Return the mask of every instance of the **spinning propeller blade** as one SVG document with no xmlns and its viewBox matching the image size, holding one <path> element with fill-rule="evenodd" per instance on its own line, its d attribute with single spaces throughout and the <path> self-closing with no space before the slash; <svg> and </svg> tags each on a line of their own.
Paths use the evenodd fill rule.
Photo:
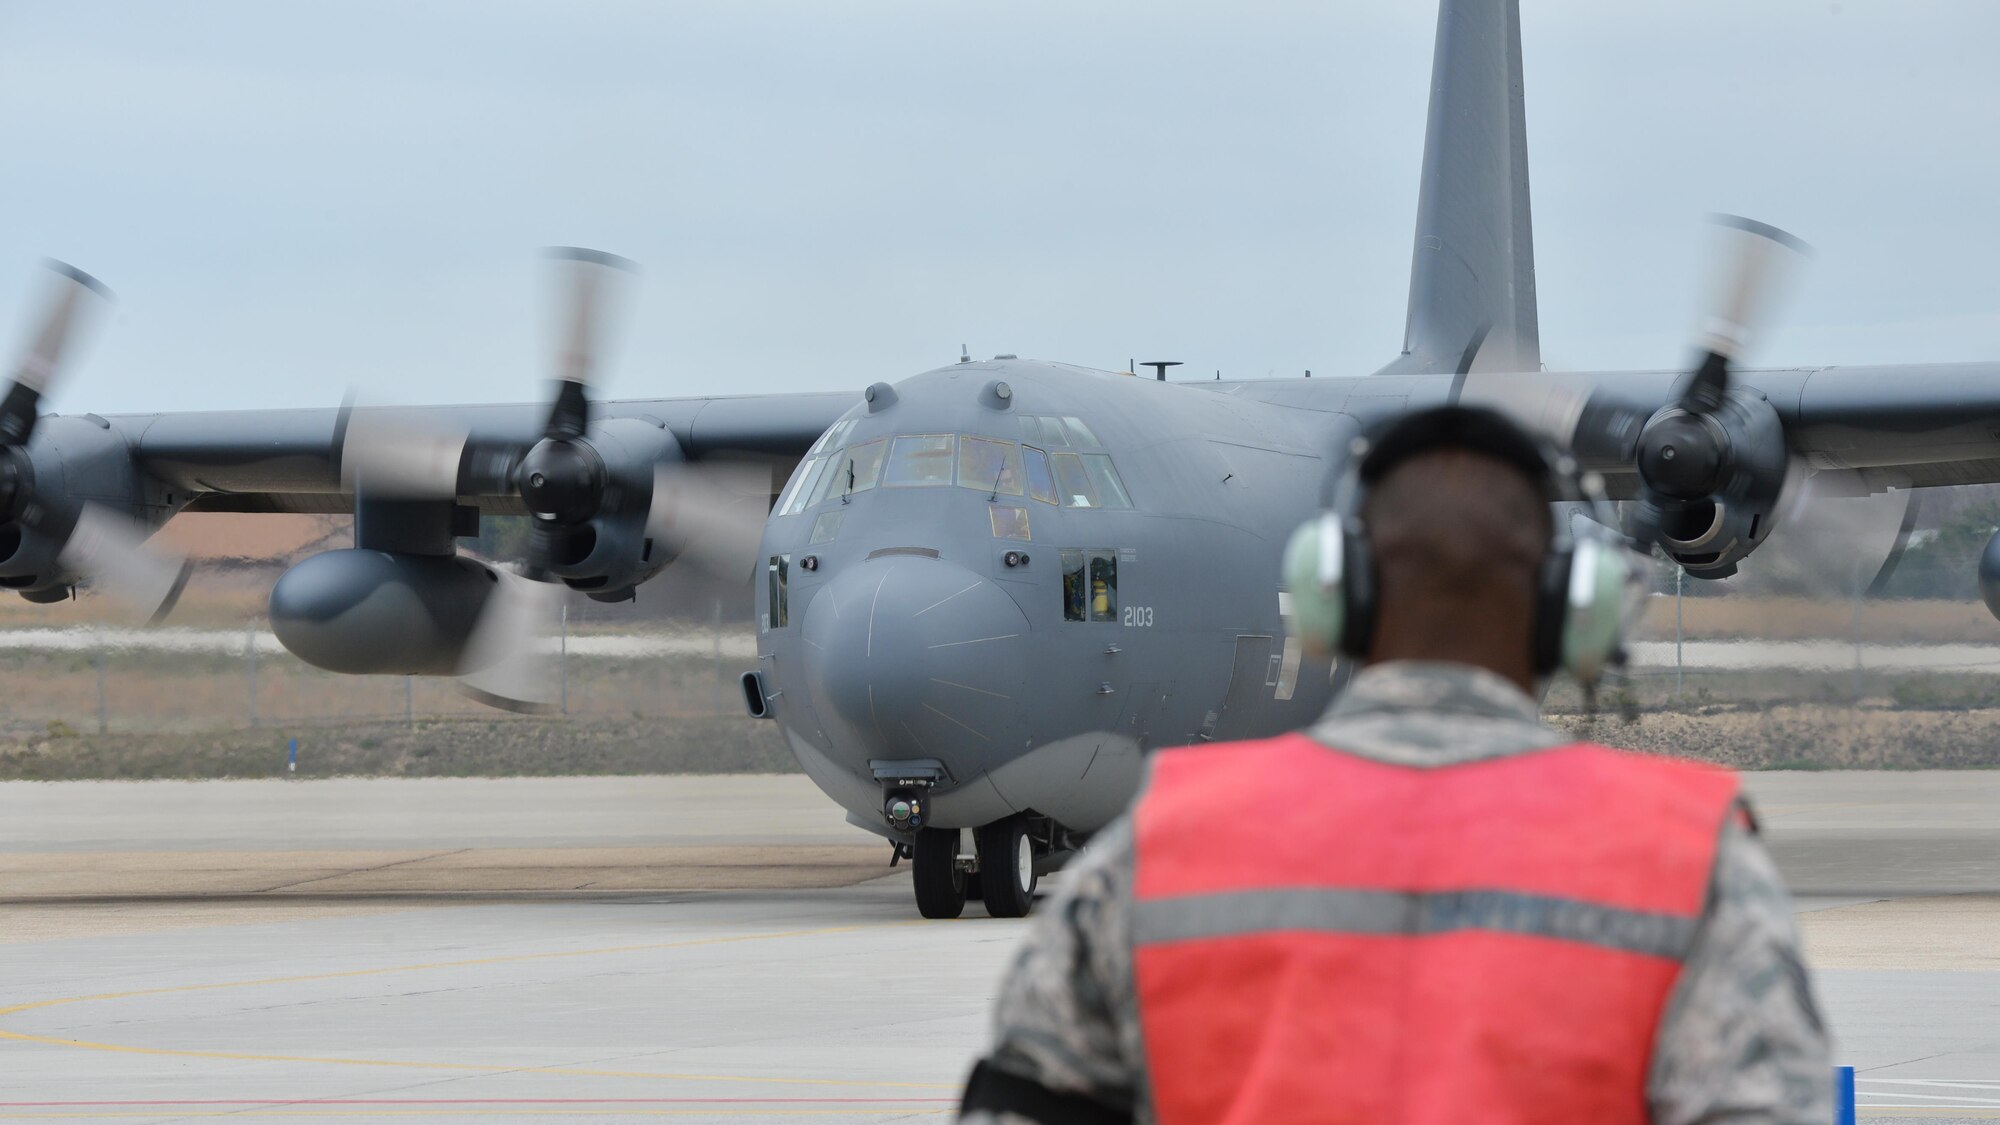
<svg viewBox="0 0 2000 1125">
<path fill-rule="evenodd" d="M 565 290 L 566 313 L 557 363 L 557 388 L 543 435 L 556 441 L 583 437 L 590 421 L 589 388 L 593 385 L 610 327 L 622 307 L 637 266 L 629 260 L 600 251 L 576 247 L 554 247 L 545 252 L 556 263 L 559 283 Z"/>
<path fill-rule="evenodd" d="M 751 573 L 768 512 L 770 469 L 763 465 L 716 463 L 693 465 L 660 465 L 656 473 L 646 533 L 674 555 L 721 580 L 741 580 Z"/>
<path fill-rule="evenodd" d="M 127 608 L 139 619 L 150 625 L 159 623 L 172 611 L 193 570 L 185 556 L 160 551 L 146 544 L 147 532 L 132 519 L 93 503 L 83 504 L 73 526 L 57 557 L 60 566 Z"/>
<path fill-rule="evenodd" d="M 460 665 L 459 687 L 466 694 L 489 705 L 522 713 L 545 713 L 554 709 L 558 671 L 552 650 L 567 589 L 557 583 L 534 580 L 499 567 L 499 579 L 475 625 Z"/>
<path fill-rule="evenodd" d="M 71 506 L 62 499 L 38 496 L 18 454 L 34 435 L 42 402 L 66 374 L 81 339 L 108 303 L 110 292 L 92 276 L 64 263 L 51 261 L 47 304 L 30 344 L 0 400 L 0 520 L 14 520 L 26 529 L 61 541 L 56 560 L 62 572 L 131 609 L 145 623 L 156 623 L 169 613 L 189 577 L 186 558 L 161 552 L 145 543 L 149 530 L 126 514 L 92 503 Z"/>
<path fill-rule="evenodd" d="M 87 328 L 111 298 L 109 290 L 89 274 L 65 263 L 52 260 L 44 263 L 54 276 L 50 281 L 47 306 L 33 340 L 18 366 L 4 395 L 0 395 L 0 446 L 23 446 L 32 434 L 41 400 L 58 383 L 77 336 Z"/>
</svg>

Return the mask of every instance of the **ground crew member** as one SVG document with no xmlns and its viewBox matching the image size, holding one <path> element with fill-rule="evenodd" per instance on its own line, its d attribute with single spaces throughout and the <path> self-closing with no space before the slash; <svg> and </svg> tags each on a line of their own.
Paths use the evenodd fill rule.
<svg viewBox="0 0 2000 1125">
<path fill-rule="evenodd" d="M 1039 911 L 998 998 L 996 1042 L 968 1081 L 963 1118 L 983 1122 L 1827 1122 L 1831 1117 L 1828 1042 L 1801 958 L 1789 901 L 1729 771 L 1577 743 L 1539 722 L 1535 683 L 1561 666 L 1590 677 L 1617 641 L 1604 616 L 1629 565 L 1611 544 L 1552 527 L 1549 501 L 1579 483 L 1559 455 L 1495 413 L 1455 407 L 1408 416 L 1379 435 L 1351 473 L 1344 505 L 1300 532 L 1286 560 L 1295 623 L 1311 642 L 1364 656 L 1365 667 L 1316 726 L 1278 739 L 1162 752 L 1133 811 L 1094 839 L 1050 909 Z"/>
</svg>

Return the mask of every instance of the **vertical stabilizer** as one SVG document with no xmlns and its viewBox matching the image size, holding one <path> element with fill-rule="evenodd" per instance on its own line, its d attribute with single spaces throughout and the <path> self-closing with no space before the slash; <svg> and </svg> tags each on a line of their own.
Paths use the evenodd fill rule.
<svg viewBox="0 0 2000 1125">
<path fill-rule="evenodd" d="M 1540 363 L 1524 109 L 1519 0 L 1442 0 L 1437 31 L 1404 349 L 1381 373 L 1442 373 L 1456 371 L 1472 349 L 1480 352 L 1482 368 L 1535 370 Z"/>
</svg>

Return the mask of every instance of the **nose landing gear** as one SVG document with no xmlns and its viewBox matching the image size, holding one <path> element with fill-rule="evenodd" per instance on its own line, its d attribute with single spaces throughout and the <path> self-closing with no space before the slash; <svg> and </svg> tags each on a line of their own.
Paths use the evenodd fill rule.
<svg viewBox="0 0 2000 1125">
<path fill-rule="evenodd" d="M 1048 822 L 1017 815 L 974 829 L 971 855 L 966 854 L 960 829 L 922 828 L 915 832 L 911 845 L 915 895 L 920 914 L 927 918 L 959 918 L 969 897 L 981 897 L 990 916 L 1001 918 L 1023 917 L 1031 910 L 1038 881 L 1037 866 L 1049 850 L 1037 826 L 1053 831 Z"/>
<path fill-rule="evenodd" d="M 960 855 L 960 831 L 955 829 L 922 828 L 915 833 L 913 843 L 913 883 L 919 912 L 924 918 L 941 919 L 957 918 L 961 915 L 968 896 L 969 862 L 962 862 Z"/>
<path fill-rule="evenodd" d="M 974 830 L 983 901 L 992 917 L 1023 917 L 1029 912 L 1038 880 L 1035 865 L 1037 849 L 1026 817 L 1018 814 Z"/>
</svg>

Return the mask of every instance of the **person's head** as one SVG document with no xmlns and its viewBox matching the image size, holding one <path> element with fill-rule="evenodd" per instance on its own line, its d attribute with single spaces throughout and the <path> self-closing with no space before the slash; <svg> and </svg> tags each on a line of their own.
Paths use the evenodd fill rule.
<svg viewBox="0 0 2000 1125">
<path fill-rule="evenodd" d="M 1376 579 L 1374 625 L 1364 658 L 1370 663 L 1404 659 L 1454 661 L 1487 668 L 1527 688 L 1533 682 L 1538 580 L 1551 542 L 1551 515 L 1543 485 L 1519 464 L 1482 450 L 1447 443 L 1418 451 L 1388 465 L 1372 483 L 1358 513 L 1368 532 Z"/>
<path fill-rule="evenodd" d="M 1564 664 L 1590 680 L 1616 645 L 1620 589 L 1630 572 L 1621 550 L 1596 540 L 1573 548 L 1566 530 L 1553 527 L 1550 505 L 1568 472 L 1565 460 L 1496 411 L 1449 406 L 1404 416 L 1375 433 L 1349 476 L 1339 509 L 1305 525 L 1287 550 L 1286 569 L 1297 626 L 1308 643 L 1372 662 L 1409 659 L 1459 662 L 1489 669 L 1525 687 Z"/>
</svg>

